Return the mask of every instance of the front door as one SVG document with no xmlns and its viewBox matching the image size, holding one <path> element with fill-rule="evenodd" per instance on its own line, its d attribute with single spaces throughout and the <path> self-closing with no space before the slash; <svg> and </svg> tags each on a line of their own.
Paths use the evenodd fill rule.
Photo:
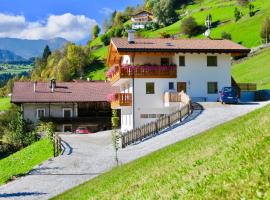
<svg viewBox="0 0 270 200">
<path fill-rule="evenodd" d="M 186 82 L 177 82 L 177 92 L 182 92 L 183 90 L 186 94 Z"/>
</svg>

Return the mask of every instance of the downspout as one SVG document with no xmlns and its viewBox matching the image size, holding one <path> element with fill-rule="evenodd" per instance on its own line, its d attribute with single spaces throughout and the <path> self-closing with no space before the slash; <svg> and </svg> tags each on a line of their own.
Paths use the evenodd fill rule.
<svg viewBox="0 0 270 200">
<path fill-rule="evenodd" d="M 135 129 L 135 79 L 134 81 L 135 76 L 134 71 L 134 67 L 132 69 L 132 97 L 133 101 L 132 108 L 133 106 L 132 110 L 133 109 L 132 113 L 133 111 L 132 115 L 133 113 L 133 129 Z M 134 66 L 135 54 L 132 56 L 132 65 Z"/>
</svg>

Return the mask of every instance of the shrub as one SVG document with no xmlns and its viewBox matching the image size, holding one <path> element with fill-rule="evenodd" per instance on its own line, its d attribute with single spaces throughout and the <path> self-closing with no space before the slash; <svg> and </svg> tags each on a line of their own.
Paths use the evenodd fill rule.
<svg viewBox="0 0 270 200">
<path fill-rule="evenodd" d="M 185 18 L 182 22 L 181 27 L 181 32 L 184 34 L 188 35 L 190 37 L 197 34 L 199 31 L 199 27 L 197 23 L 193 17 L 187 17 L 189 18 Z"/>
<path fill-rule="evenodd" d="M 33 131 L 32 123 L 23 119 L 22 114 L 20 111 L 18 111 L 14 119 L 12 119 L 8 126 L 8 128 L 6 131 L 7 139 L 9 144 L 13 145 L 15 147 L 20 149 L 25 147 L 29 145 L 37 140 L 37 137 L 36 132 Z"/>
<path fill-rule="evenodd" d="M 270 40 L 270 20 L 268 16 L 267 18 L 265 18 L 264 22 L 263 22 L 261 30 L 261 34 L 260 34 L 262 39 L 266 42 L 264 43 L 268 43 Z"/>
<path fill-rule="evenodd" d="M 226 32 L 222 32 L 221 37 L 222 39 L 226 39 L 231 40 L 232 38 L 231 34 Z"/>
<path fill-rule="evenodd" d="M 165 32 L 161 32 L 160 35 L 162 38 L 170 38 L 171 36 L 171 35 Z"/>
<path fill-rule="evenodd" d="M 37 131 L 45 134 L 45 136 L 51 139 L 52 140 L 53 140 L 53 136 L 56 130 L 56 127 L 54 123 L 52 122 L 41 122 L 37 128 Z"/>
<path fill-rule="evenodd" d="M 249 4 L 249 16 L 251 17 L 255 15 L 254 8 L 255 8 L 253 4 Z"/>
<path fill-rule="evenodd" d="M 103 34 L 101 37 L 101 40 L 104 44 L 106 46 L 110 44 L 111 37 L 106 33 L 107 34 Z"/>
<path fill-rule="evenodd" d="M 236 22 L 241 19 L 242 15 L 240 11 L 236 8 L 235 7 L 234 14 L 235 20 Z"/>
</svg>

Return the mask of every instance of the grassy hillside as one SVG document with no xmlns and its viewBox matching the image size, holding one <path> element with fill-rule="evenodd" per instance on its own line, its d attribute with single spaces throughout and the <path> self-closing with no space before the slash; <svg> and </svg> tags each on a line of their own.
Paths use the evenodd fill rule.
<svg viewBox="0 0 270 200">
<path fill-rule="evenodd" d="M 267 48 L 260 53 L 240 63 L 233 66 L 232 71 L 233 76 L 237 82 L 241 83 L 257 83 L 258 89 L 270 89 L 270 48 Z"/>
<path fill-rule="evenodd" d="M 167 27 L 159 29 L 155 31 L 142 31 L 140 35 L 144 37 L 160 37 L 160 32 L 165 32 L 173 35 L 181 33 L 180 26 L 183 18 L 190 16 L 193 16 L 199 24 L 199 25 L 204 26 L 205 20 L 208 14 L 212 15 L 214 28 L 212 26 L 212 32 L 211 36 L 214 38 L 221 38 L 221 33 L 224 31 L 230 33 L 232 36 L 232 40 L 238 43 L 242 43 L 245 47 L 255 47 L 261 44 L 260 31 L 262 23 L 265 17 L 270 16 L 270 1 L 261 0 L 257 0 L 251 3 L 255 6 L 256 13 L 254 17 L 249 17 L 249 11 L 248 7 L 241 7 L 237 5 L 235 0 L 226 1 L 222 0 L 203 0 L 199 3 L 188 5 L 182 10 L 180 12 L 189 14 L 182 16 L 182 19 L 171 25 Z M 237 22 L 234 21 L 234 10 L 236 6 L 243 13 L 243 17 Z M 108 55 L 103 46 L 102 48 L 96 51 L 98 55 L 104 58 Z M 92 41 L 91 46 L 96 46 L 103 45 L 101 41 L 99 36 L 96 40 Z M 195 36 L 198 38 L 204 38 L 203 34 Z"/>
<path fill-rule="evenodd" d="M 8 157 L 1 160 L 0 161 L 0 185 L 3 184 L 9 180 L 14 176 L 20 175 L 24 174 L 28 172 L 34 167 L 37 165 L 53 156 L 53 146 L 50 140 L 48 139 L 43 139 L 29 146 L 24 149 L 13 154 Z"/>
<path fill-rule="evenodd" d="M 255 16 L 249 17 L 248 11 L 247 7 L 234 6 L 236 5 L 235 1 L 211 0 L 205 0 L 200 4 L 195 4 L 187 6 L 185 10 L 190 14 L 186 16 L 193 16 L 199 24 L 203 26 L 206 18 L 208 14 L 211 14 L 213 19 L 214 25 L 211 36 L 214 38 L 221 38 L 221 34 L 224 30 L 232 35 L 232 40 L 238 43 L 242 43 L 245 47 L 253 47 L 257 46 L 261 44 L 260 31 L 262 23 L 265 17 L 270 16 L 270 1 L 258 0 L 253 2 L 256 12 Z M 142 32 L 142 35 L 146 37 L 160 37 L 160 32 L 166 32 L 171 34 L 175 34 L 180 32 L 180 25 L 182 20 L 181 20 L 171 25 L 156 31 L 148 31 Z M 237 7 L 243 13 L 243 17 L 237 22 L 234 21 L 234 11 L 235 7 Z M 201 35 L 195 36 L 200 38 L 205 36 Z"/>
<path fill-rule="evenodd" d="M 205 132 L 202 134 L 188 139 L 175 144 L 130 163 L 114 169 L 109 172 L 79 186 L 55 198 L 56 199 L 166 199 L 266 199 L 270 199 L 270 157 L 269 153 L 270 149 L 270 105 L 230 122 L 224 124 Z"/>
<path fill-rule="evenodd" d="M 5 98 L 0 98 L 0 113 L 2 111 L 6 111 L 7 110 L 11 107 L 10 98 L 11 97 L 3 97 Z"/>
</svg>

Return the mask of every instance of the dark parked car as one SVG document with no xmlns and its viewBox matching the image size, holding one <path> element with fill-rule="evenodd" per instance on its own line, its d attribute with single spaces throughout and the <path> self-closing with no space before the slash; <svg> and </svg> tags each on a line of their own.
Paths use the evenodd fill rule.
<svg viewBox="0 0 270 200">
<path fill-rule="evenodd" d="M 230 104 L 235 104 L 239 103 L 239 99 L 237 91 L 238 90 L 234 87 L 223 87 L 220 93 L 220 101 L 223 105 L 223 103 Z"/>
</svg>

